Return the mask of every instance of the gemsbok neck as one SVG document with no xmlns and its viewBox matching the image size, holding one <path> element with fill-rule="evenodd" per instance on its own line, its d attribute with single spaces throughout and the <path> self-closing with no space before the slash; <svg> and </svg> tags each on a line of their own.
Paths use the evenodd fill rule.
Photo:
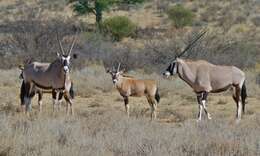
<svg viewBox="0 0 260 156">
<path fill-rule="evenodd" d="M 178 76 L 190 86 L 192 87 L 194 85 L 192 85 L 195 80 L 195 77 L 194 77 L 192 69 L 190 67 L 184 60 L 181 59 L 177 61 L 177 70 Z"/>
<path fill-rule="evenodd" d="M 134 77 L 132 76 L 126 75 L 122 75 L 122 78 L 130 79 L 134 79 Z"/>
</svg>

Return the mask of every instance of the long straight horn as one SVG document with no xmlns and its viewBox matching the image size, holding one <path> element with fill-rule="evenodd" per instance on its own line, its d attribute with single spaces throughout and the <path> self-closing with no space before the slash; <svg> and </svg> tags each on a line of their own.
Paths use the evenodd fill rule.
<svg viewBox="0 0 260 156">
<path fill-rule="evenodd" d="M 180 57 L 181 56 L 188 50 L 193 47 L 194 44 L 203 36 L 204 36 L 204 34 L 208 31 L 205 30 L 203 31 L 189 44 L 180 54 L 176 55 L 176 57 Z"/>
<path fill-rule="evenodd" d="M 119 63 L 117 70 L 117 72 L 119 72 L 121 63 Z"/>
<path fill-rule="evenodd" d="M 68 55 L 69 57 L 71 53 L 75 43 L 76 39 L 76 37 L 74 37 L 73 42 L 71 45 L 70 49 L 68 53 Z"/>
<path fill-rule="evenodd" d="M 59 43 L 60 52 L 61 51 L 64 56 L 64 53 L 65 55 L 64 50 L 60 41 L 57 30 L 56 33 L 57 39 Z"/>
</svg>

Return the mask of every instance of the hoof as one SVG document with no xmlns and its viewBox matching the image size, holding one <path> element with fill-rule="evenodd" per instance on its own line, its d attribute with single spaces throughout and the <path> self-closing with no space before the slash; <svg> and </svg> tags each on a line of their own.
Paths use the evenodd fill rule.
<svg viewBox="0 0 260 156">
<path fill-rule="evenodd" d="M 198 119 L 196 120 L 198 124 L 199 123 L 201 122 L 201 119 Z"/>
<path fill-rule="evenodd" d="M 236 119 L 236 124 L 239 124 L 241 120 L 242 119 Z"/>
</svg>

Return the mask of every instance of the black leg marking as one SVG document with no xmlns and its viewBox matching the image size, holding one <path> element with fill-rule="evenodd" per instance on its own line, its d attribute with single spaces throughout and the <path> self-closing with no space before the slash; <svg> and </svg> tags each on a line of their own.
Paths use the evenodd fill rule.
<svg viewBox="0 0 260 156">
<path fill-rule="evenodd" d="M 20 97 L 21 105 L 24 106 L 25 104 L 25 99 L 24 99 L 26 95 L 26 90 L 24 81 L 23 80 L 20 90 Z"/>
<path fill-rule="evenodd" d="M 128 118 L 129 116 L 129 103 L 128 105 L 129 101 L 129 100 L 127 96 L 122 97 L 124 98 L 125 107 L 125 111 L 126 111 Z"/>
</svg>

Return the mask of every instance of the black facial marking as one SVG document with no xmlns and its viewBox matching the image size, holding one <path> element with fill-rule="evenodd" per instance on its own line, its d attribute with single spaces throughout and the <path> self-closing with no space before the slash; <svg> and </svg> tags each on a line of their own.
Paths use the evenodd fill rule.
<svg viewBox="0 0 260 156">
<path fill-rule="evenodd" d="M 173 73 L 175 66 L 175 64 L 177 63 L 174 62 L 170 63 L 170 64 L 166 70 L 167 71 L 172 75 L 175 73 Z"/>
<path fill-rule="evenodd" d="M 65 58 L 65 60 L 63 60 L 63 66 L 68 66 L 68 62 Z"/>
<path fill-rule="evenodd" d="M 166 71 L 170 72 L 170 71 L 172 64 L 170 63 L 171 64 L 167 67 Z"/>
<path fill-rule="evenodd" d="M 112 73 L 112 77 L 113 81 L 115 79 L 117 79 L 117 74 L 116 73 Z"/>
<path fill-rule="evenodd" d="M 172 63 L 171 74 L 173 75 L 174 70 L 176 63 L 174 62 Z"/>
<path fill-rule="evenodd" d="M 112 80 L 114 84 L 116 79 L 117 81 L 119 76 L 118 72 L 111 72 Z"/>
<path fill-rule="evenodd" d="M 66 66 L 70 68 L 69 57 L 68 55 L 62 55 L 61 59 L 60 57 L 61 62 L 64 67 Z"/>
</svg>

